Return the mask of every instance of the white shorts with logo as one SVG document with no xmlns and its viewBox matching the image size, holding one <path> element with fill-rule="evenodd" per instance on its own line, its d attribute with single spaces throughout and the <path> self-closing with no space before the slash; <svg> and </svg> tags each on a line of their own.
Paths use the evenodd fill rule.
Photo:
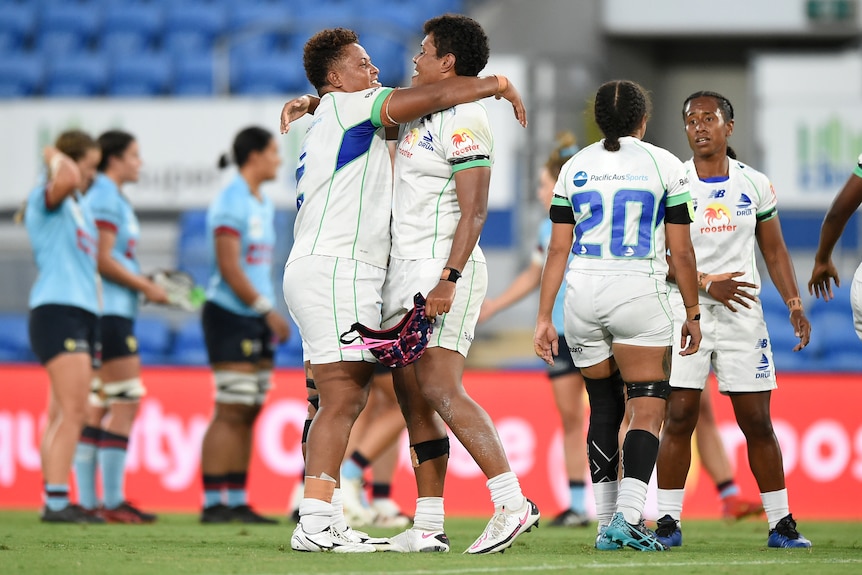
<svg viewBox="0 0 862 575">
<path fill-rule="evenodd" d="M 372 329 L 380 329 L 382 301 L 382 290 L 386 270 L 357 260 L 327 256 L 311 255 L 290 262 L 285 266 L 283 282 L 283 294 L 293 319 L 299 328 L 302 340 L 304 360 L 314 365 L 344 361 L 358 361 L 377 362 L 368 350 L 341 350 L 340 334 L 350 330 L 353 323 L 358 322 Z"/>
<path fill-rule="evenodd" d="M 569 271 L 566 276 L 565 317 L 565 335 L 575 364 L 579 369 L 597 364 L 613 355 L 612 346 L 618 344 L 653 347 L 669 347 L 673 338 L 673 323 L 667 295 L 667 284 L 663 281 L 643 275 L 599 275 Z"/>
<path fill-rule="evenodd" d="M 429 337 L 428 347 L 440 347 L 455 351 L 466 357 L 473 340 L 480 310 L 487 291 L 488 282 L 487 267 L 484 262 L 468 261 L 456 286 L 455 297 L 449 312 L 436 318 L 432 332 Z M 437 285 L 447 260 L 443 259 L 405 260 L 391 258 L 383 290 L 383 329 L 396 325 L 413 306 L 413 298 L 418 291 L 425 297 Z"/>
<path fill-rule="evenodd" d="M 860 264 L 855 273 L 851 286 L 851 291 L 850 291 L 855 330 L 859 338 L 862 339 L 862 264 Z"/>
<path fill-rule="evenodd" d="M 680 356 L 679 340 L 675 337 L 670 382 L 672 387 L 704 390 L 711 366 L 715 373 L 720 393 L 753 392 L 769 391 L 777 387 L 774 365 L 770 341 L 761 306 L 757 304 L 750 309 L 740 306 L 733 312 L 721 304 L 700 304 L 702 341 L 698 352 L 689 356 Z M 675 332 L 680 329 L 685 320 L 685 308 L 678 290 L 673 290 L 670 297 L 673 308 Z"/>
</svg>

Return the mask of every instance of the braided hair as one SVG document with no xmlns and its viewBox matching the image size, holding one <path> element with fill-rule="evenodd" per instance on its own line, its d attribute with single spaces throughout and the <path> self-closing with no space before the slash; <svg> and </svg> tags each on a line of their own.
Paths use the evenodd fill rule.
<svg viewBox="0 0 862 575">
<path fill-rule="evenodd" d="M 683 106 L 683 117 L 685 117 L 685 109 L 692 100 L 706 97 L 713 98 L 716 102 L 721 112 L 725 122 L 734 120 L 734 110 L 732 104 L 725 96 L 713 91 L 698 91 L 688 96 L 685 100 Z M 728 145 L 726 151 L 727 156 L 733 159 L 738 159 L 735 150 Z"/>
<path fill-rule="evenodd" d="M 594 110 L 595 120 L 605 137 L 603 145 L 605 149 L 612 152 L 620 149 L 619 137 L 633 135 L 645 118 L 649 118 L 650 108 L 650 103 L 645 91 L 641 86 L 634 82 L 626 80 L 617 80 L 607 82 L 600 87 L 596 94 Z"/>
</svg>

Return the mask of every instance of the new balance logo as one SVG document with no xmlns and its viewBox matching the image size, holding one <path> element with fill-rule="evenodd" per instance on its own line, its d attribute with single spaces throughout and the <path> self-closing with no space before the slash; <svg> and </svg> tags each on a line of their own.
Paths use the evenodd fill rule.
<svg viewBox="0 0 862 575">
<path fill-rule="evenodd" d="M 755 349 L 764 349 L 767 347 L 768 343 L 768 339 L 758 339 L 755 345 Z"/>
<path fill-rule="evenodd" d="M 712 191 L 708 197 L 711 198 L 722 198 L 726 195 L 726 190 L 724 189 L 717 189 Z"/>
</svg>

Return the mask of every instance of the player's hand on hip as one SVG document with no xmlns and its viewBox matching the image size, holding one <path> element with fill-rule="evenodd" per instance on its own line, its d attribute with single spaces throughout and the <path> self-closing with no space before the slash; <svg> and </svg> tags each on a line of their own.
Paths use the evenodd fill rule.
<svg viewBox="0 0 862 575">
<path fill-rule="evenodd" d="M 436 316 L 441 315 L 450 311 L 455 296 L 456 284 L 447 280 L 440 280 L 436 286 L 429 292 L 426 298 L 425 310 L 426 316 L 432 319 L 436 318 Z"/>
<path fill-rule="evenodd" d="M 795 309 L 790 314 L 790 321 L 794 329 L 794 335 L 800 339 L 800 343 L 796 345 L 793 349 L 794 352 L 800 351 L 807 346 L 810 340 L 811 325 L 808 319 L 805 315 L 803 309 Z"/>
<path fill-rule="evenodd" d="M 279 343 L 284 343 L 290 336 L 290 327 L 285 318 L 273 310 L 266 313 L 265 320 L 268 326 L 272 331 Z"/>
<path fill-rule="evenodd" d="M 834 296 L 831 285 L 831 281 L 834 281 L 836 287 L 840 287 L 840 279 L 836 268 L 830 258 L 827 262 L 815 262 L 811 277 L 808 283 L 809 294 L 813 295 L 818 298 L 822 297 L 824 301 L 830 301 Z"/>
<path fill-rule="evenodd" d="M 554 366 L 554 356 L 559 355 L 559 340 L 557 331 L 552 322 L 546 321 L 537 322 L 534 338 L 534 352 L 550 366 Z"/>
<path fill-rule="evenodd" d="M 680 356 L 692 355 L 698 351 L 702 338 L 699 320 L 686 320 L 682 327 L 681 334 L 680 347 L 683 348 L 680 352 Z"/>
</svg>

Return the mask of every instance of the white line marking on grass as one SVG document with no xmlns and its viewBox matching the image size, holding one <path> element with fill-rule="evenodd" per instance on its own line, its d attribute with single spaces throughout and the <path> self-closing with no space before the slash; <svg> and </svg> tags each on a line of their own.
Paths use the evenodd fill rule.
<svg viewBox="0 0 862 575">
<path fill-rule="evenodd" d="M 570 564 L 494 567 L 484 567 L 449 569 L 412 569 L 408 571 L 386 571 L 386 575 L 456 575 L 478 573 L 540 572 L 574 568 L 579 570 L 588 569 L 600 570 L 626 568 L 675 567 L 745 566 L 790 565 L 811 563 L 811 561 L 774 559 L 774 560 L 728 561 L 629 562 L 623 563 L 591 563 L 574 565 Z M 862 564 L 862 559 L 825 559 L 817 557 L 817 565 L 830 564 Z M 368 575 L 368 571 L 330 571 L 335 575 Z M 299 573 L 295 575 L 317 575 L 310 573 Z M 284 575 L 282 574 L 257 574 L 261 575 Z"/>
</svg>

